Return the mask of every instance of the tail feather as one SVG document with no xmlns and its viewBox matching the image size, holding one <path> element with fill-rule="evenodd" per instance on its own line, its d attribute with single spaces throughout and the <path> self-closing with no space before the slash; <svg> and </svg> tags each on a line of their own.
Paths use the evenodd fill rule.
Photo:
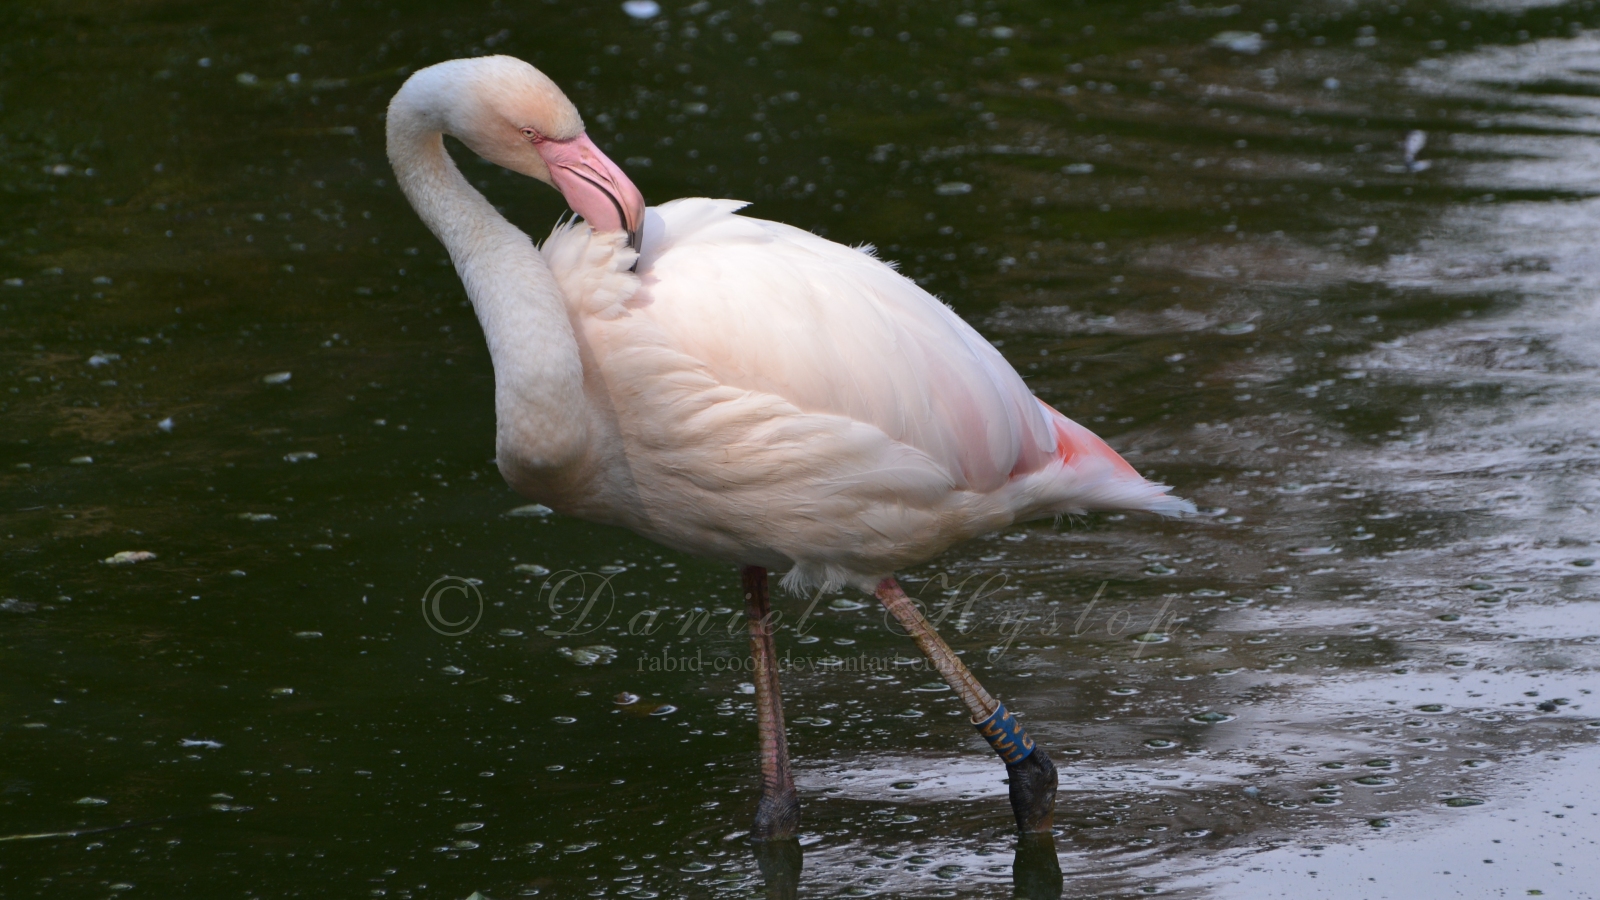
<svg viewBox="0 0 1600 900">
<path fill-rule="evenodd" d="M 1039 499 L 1048 507 L 1047 514 L 1075 514 L 1093 510 L 1120 510 L 1143 511 L 1176 518 L 1196 512 L 1193 502 L 1168 494 L 1168 486 L 1148 480 L 1094 433 L 1041 402 L 1051 416 L 1057 439 L 1056 464 L 1037 474 L 1050 476 Z"/>
</svg>

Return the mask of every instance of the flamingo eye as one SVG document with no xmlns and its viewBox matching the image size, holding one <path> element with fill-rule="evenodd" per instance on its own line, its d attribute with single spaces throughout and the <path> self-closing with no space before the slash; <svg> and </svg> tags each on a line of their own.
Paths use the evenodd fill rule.
<svg viewBox="0 0 1600 900">
<path fill-rule="evenodd" d="M 536 144 L 541 143 L 545 140 L 544 136 L 540 134 L 532 127 L 524 127 L 520 129 L 524 137 L 531 142 Z"/>
</svg>

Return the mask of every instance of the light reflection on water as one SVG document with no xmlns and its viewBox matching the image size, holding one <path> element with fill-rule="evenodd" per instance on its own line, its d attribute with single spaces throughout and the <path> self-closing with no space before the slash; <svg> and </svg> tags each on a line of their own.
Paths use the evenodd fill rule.
<svg viewBox="0 0 1600 900">
<path fill-rule="evenodd" d="M 90 31 L 60 8 L 6 29 L 31 91 L 0 111 L 6 380 L 0 602 L 6 654 L 0 796 L 6 835 L 136 823 L 123 831 L 0 845 L 4 894 L 171 892 L 200 882 L 243 895 L 322 891 L 390 896 L 761 895 L 761 871 L 741 837 L 752 809 L 751 706 L 740 672 L 646 672 L 650 655 L 741 656 L 737 632 L 646 639 L 615 623 L 641 610 L 732 612 L 730 573 L 562 517 L 521 514 L 488 463 L 488 364 L 452 273 L 388 182 L 375 119 L 403 67 L 490 48 L 532 57 L 570 87 L 597 137 L 656 199 L 702 192 L 757 200 L 755 212 L 878 246 L 994 338 L 1040 394 L 1207 510 L 1181 524 L 1109 517 L 1012 529 L 907 575 L 908 587 L 936 596 L 938 574 L 1005 578 L 953 639 L 1062 766 L 1059 848 L 1070 895 L 1271 896 L 1370 884 L 1423 896 L 1469 885 L 1552 895 L 1600 880 L 1578 834 L 1594 834 L 1595 530 L 1600 324 L 1593 4 L 1526 7 L 1309 10 L 1270 4 L 1215 18 L 1186 6 L 1069 13 L 1028 6 L 930 11 L 689 7 L 632 24 L 612 5 L 462 14 L 403 9 L 260 11 L 206 24 L 159 5 Z M 810 665 L 785 681 L 807 828 L 802 895 L 1009 895 L 1014 847 L 997 770 L 947 694 L 921 690 L 926 672 Z M 811 644 L 781 636 L 780 649 L 809 660 L 906 656 L 872 607 L 837 603 L 817 616 Z M 619 618 L 593 637 L 555 639 L 542 576 L 565 569 L 612 574 Z M 443 573 L 482 580 L 485 624 L 461 640 L 441 638 L 417 614 L 416 597 Z M 489 166 L 467 168 L 531 233 L 542 234 L 560 206 Z M 1423 130 L 1426 169 L 1406 168 L 1401 142 Z M 41 88 L 56 71 L 90 86 L 56 95 Z M 157 554 L 131 566 L 100 564 L 121 550 Z"/>
</svg>

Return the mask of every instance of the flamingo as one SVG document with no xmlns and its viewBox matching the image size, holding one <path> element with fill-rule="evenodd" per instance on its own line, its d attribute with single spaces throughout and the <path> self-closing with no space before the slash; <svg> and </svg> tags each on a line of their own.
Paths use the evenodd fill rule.
<svg viewBox="0 0 1600 900">
<path fill-rule="evenodd" d="M 386 150 L 406 198 L 448 251 L 481 325 L 494 368 L 497 468 L 515 491 L 568 515 L 628 529 L 675 550 L 740 566 L 751 646 L 761 781 L 752 839 L 764 842 L 796 838 L 800 811 L 783 727 L 767 572 L 786 569 L 781 585 L 796 593 L 849 587 L 877 596 L 960 698 L 1007 768 L 1011 804 L 1020 833 L 1050 832 L 1058 777 L 1051 759 L 938 635 L 893 577 L 965 540 L 1026 520 L 1099 510 L 1140 510 L 1180 516 L 1194 507 L 1141 476 L 1098 437 L 1037 399 L 1000 353 L 954 312 L 865 248 L 849 248 L 788 225 L 739 215 L 743 202 L 689 197 L 648 209 L 639 191 L 587 136 L 579 112 L 551 79 L 521 59 L 492 56 L 443 62 L 413 73 L 388 105 Z M 442 143 L 447 133 L 487 160 L 555 187 L 582 221 L 559 222 L 541 248 L 504 218 L 461 174 Z"/>
</svg>

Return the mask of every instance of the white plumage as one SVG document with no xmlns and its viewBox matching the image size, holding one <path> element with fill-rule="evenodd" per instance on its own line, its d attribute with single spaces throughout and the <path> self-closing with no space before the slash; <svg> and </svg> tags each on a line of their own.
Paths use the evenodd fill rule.
<svg viewBox="0 0 1600 900">
<path fill-rule="evenodd" d="M 620 233 L 596 234 L 579 221 L 558 226 L 543 247 L 582 348 L 586 382 L 610 403 L 606 434 L 621 450 L 595 472 L 597 490 L 575 492 L 600 504 L 541 496 L 539 486 L 512 476 L 526 492 L 583 516 L 626 525 L 647 537 L 689 553 L 783 570 L 790 590 L 847 584 L 869 591 L 895 570 L 924 561 L 959 541 L 1026 519 L 1101 509 L 1137 509 L 1172 514 L 1193 508 L 1140 477 L 1098 438 L 1037 400 L 999 352 L 947 307 L 867 251 L 851 249 L 787 225 L 736 215 L 740 202 L 692 197 L 648 210 L 638 262 Z"/>
</svg>

